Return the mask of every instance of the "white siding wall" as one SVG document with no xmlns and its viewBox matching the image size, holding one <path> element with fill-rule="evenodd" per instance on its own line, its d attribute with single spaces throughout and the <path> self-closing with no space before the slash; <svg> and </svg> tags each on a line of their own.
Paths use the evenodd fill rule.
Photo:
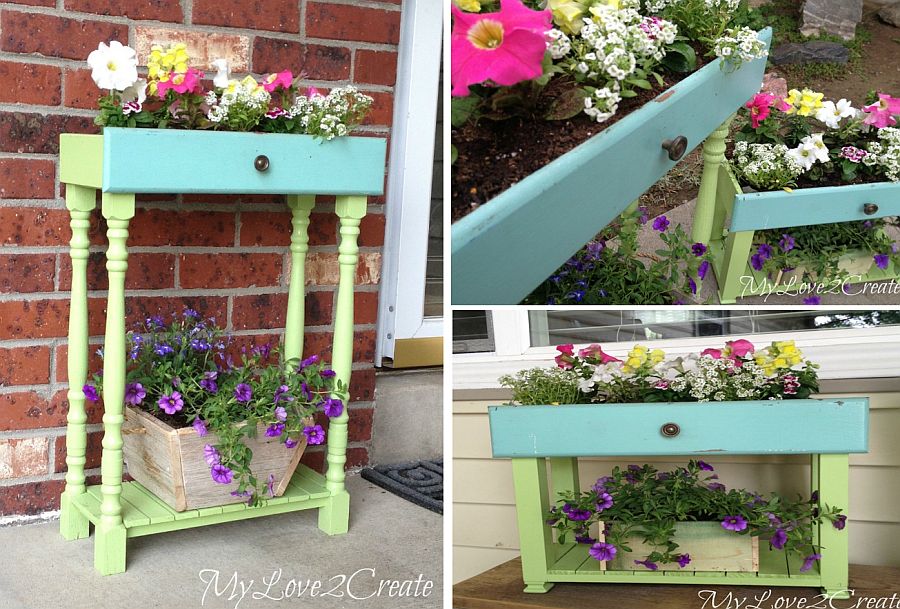
<svg viewBox="0 0 900 609">
<path fill-rule="evenodd" d="M 455 401 L 453 405 L 453 506 L 454 582 L 461 581 L 517 556 L 518 544 L 511 466 L 508 459 L 492 459 L 487 411 L 487 405 L 502 403 L 502 399 L 479 401 Z M 870 453 L 851 456 L 851 503 L 849 507 L 850 561 L 856 564 L 900 566 L 900 445 L 896 434 L 900 427 L 900 392 L 827 394 L 821 397 L 870 395 Z M 709 459 L 727 486 L 754 490 L 787 493 L 808 492 L 809 458 L 804 456 L 732 456 Z M 580 473 L 583 489 L 616 465 L 648 462 L 644 457 L 630 460 L 608 458 L 580 460 Z M 686 462 L 675 458 L 651 462 L 661 467 L 671 467 Z"/>
</svg>

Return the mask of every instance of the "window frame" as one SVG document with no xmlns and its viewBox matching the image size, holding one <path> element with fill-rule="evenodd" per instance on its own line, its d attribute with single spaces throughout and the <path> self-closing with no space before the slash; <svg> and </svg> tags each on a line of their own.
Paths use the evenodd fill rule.
<svg viewBox="0 0 900 609">
<path fill-rule="evenodd" d="M 900 377 L 900 325 L 868 328 L 827 329 L 753 334 L 737 334 L 720 337 L 696 337 L 656 340 L 652 342 L 653 347 L 665 350 L 667 354 L 675 356 L 685 355 L 730 340 L 742 338 L 759 345 L 781 340 L 795 340 L 808 358 L 820 364 L 819 377 L 825 379 L 875 378 L 882 377 L 893 378 Z M 554 346 L 532 347 L 528 314 L 533 307 L 490 309 L 495 343 L 494 352 L 453 354 L 453 389 L 499 389 L 498 377 L 527 368 L 552 365 L 557 352 Z M 616 357 L 622 357 L 637 344 L 646 344 L 647 341 L 629 341 L 617 343 L 608 343 L 603 350 Z M 766 307 L 786 310 L 792 307 Z M 741 310 L 724 306 L 722 310 Z M 589 343 L 575 344 L 576 349 Z"/>
</svg>

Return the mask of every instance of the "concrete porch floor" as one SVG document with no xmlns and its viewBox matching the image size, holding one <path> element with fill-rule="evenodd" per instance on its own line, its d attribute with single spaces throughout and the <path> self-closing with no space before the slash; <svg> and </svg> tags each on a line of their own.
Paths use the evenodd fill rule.
<svg viewBox="0 0 900 609">
<path fill-rule="evenodd" d="M 348 475 L 347 487 L 351 495 L 350 533 L 330 538 L 317 529 L 317 510 L 312 510 L 129 539 L 127 572 L 103 578 L 93 570 L 93 538 L 67 542 L 58 535 L 58 521 L 0 528 L 0 609 L 99 609 L 128 607 L 136 609 L 245 608 L 281 607 L 436 608 L 442 605 L 442 517 L 393 495 L 355 475 Z M 342 577 L 352 577 L 348 592 L 363 598 L 377 592 L 380 580 L 413 580 L 412 585 L 394 587 L 406 596 L 389 596 L 389 583 L 380 594 L 360 601 L 348 596 L 347 582 Z M 305 587 L 307 580 L 322 582 L 315 598 L 308 589 L 300 596 L 297 586 Z M 240 585 L 234 592 L 230 580 L 236 573 L 246 592 L 243 597 Z M 280 569 L 282 575 L 276 584 L 266 585 Z M 218 596 L 211 581 L 218 571 Z M 432 582 L 428 595 L 423 596 L 428 581 Z M 414 596 L 417 577 L 419 596 Z"/>
</svg>

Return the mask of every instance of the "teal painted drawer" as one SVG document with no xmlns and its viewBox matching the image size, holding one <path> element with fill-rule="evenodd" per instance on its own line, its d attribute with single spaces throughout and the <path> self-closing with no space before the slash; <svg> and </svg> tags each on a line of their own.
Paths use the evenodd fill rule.
<svg viewBox="0 0 900 609">
<path fill-rule="evenodd" d="M 811 223 L 820 224 L 872 219 L 891 216 L 900 216 L 900 183 L 887 182 L 881 183 L 798 189 L 789 192 L 781 191 L 735 194 L 730 231 L 744 231 L 803 226 Z"/>
<path fill-rule="evenodd" d="M 842 398 L 827 400 L 744 401 L 739 402 L 537 406 L 492 406 L 489 410 L 493 457 L 625 456 L 756 454 L 860 453 L 868 451 L 868 398 Z"/>
<path fill-rule="evenodd" d="M 711 63 L 591 139 L 527 177 L 452 226 L 452 304 L 516 304 L 675 165 L 662 147 L 662 141 L 684 135 L 691 150 L 697 146 L 760 88 L 766 61 L 762 59 L 741 66 L 738 70 L 724 71 L 718 62 Z M 771 41 L 771 29 L 760 34 L 765 41 Z"/>
<path fill-rule="evenodd" d="M 232 193 L 364 195 L 379 195 L 383 192 L 386 143 L 382 138 L 346 137 L 325 141 L 306 135 L 299 135 L 146 129 L 106 128 L 102 135 L 62 135 L 60 154 L 67 161 L 60 166 L 71 168 L 72 177 L 61 170 L 61 182 L 78 183 L 81 175 L 94 175 L 92 186 L 113 193 Z M 76 159 L 86 148 L 94 152 L 99 164 L 89 165 L 88 161 Z"/>
</svg>

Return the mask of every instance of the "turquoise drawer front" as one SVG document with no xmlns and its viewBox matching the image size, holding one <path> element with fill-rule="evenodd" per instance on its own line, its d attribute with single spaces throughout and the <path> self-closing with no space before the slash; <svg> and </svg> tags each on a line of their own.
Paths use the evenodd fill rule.
<svg viewBox="0 0 900 609">
<path fill-rule="evenodd" d="M 900 215 L 900 183 L 887 182 L 844 186 L 798 189 L 791 192 L 783 191 L 739 194 L 735 198 L 730 231 L 744 231 L 791 227 L 808 225 L 813 217 L 816 224 L 820 224 L 869 219 Z"/>
<path fill-rule="evenodd" d="M 103 133 L 102 191 L 116 193 L 224 193 L 378 195 L 383 193 L 386 143 L 383 138 L 345 137 L 326 142 L 309 136 L 297 135 L 146 129 L 106 128 Z M 263 172 L 256 168 L 256 159 L 261 156 L 267 158 L 267 166 Z"/>
<path fill-rule="evenodd" d="M 756 454 L 860 453 L 868 451 L 868 398 L 842 398 L 830 400 L 751 401 L 706 403 L 533 406 L 495 406 L 489 408 L 493 457 L 540 457 Z"/>
<path fill-rule="evenodd" d="M 452 304 L 516 304 L 555 270 L 674 166 L 661 143 L 681 135 L 687 137 L 689 150 L 697 146 L 759 89 L 766 62 L 759 59 L 732 71 L 723 70 L 715 61 L 591 139 L 531 175 L 453 225 L 452 230 Z M 771 37 L 771 29 L 760 34 L 768 42 Z"/>
</svg>

